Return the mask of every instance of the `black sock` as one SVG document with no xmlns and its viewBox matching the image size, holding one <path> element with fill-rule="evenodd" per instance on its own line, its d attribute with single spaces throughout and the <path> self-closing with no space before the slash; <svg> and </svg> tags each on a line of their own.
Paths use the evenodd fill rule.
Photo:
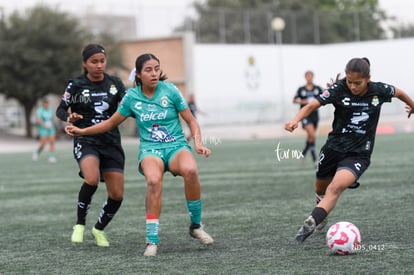
<svg viewBox="0 0 414 275">
<path fill-rule="evenodd" d="M 311 152 L 312 158 L 314 162 L 316 161 L 316 157 L 315 146 L 315 142 L 310 142 L 309 144 L 309 148 Z"/>
<path fill-rule="evenodd" d="M 103 208 L 99 216 L 97 223 L 95 224 L 95 228 L 99 230 L 103 230 L 106 227 L 120 207 L 122 202 L 122 199 L 118 201 L 112 199 L 108 197 L 108 198 L 105 203 L 104 202 Z"/>
<path fill-rule="evenodd" d="M 80 224 L 85 225 L 86 221 L 86 216 L 87 216 L 91 201 L 94 194 L 97 189 L 97 186 L 92 186 L 84 182 L 80 190 L 78 195 L 77 214 L 77 224 Z"/>
<path fill-rule="evenodd" d="M 306 143 L 305 147 L 302 152 L 303 156 L 305 156 L 310 146 L 310 144 L 307 140 Z"/>
<path fill-rule="evenodd" d="M 316 225 L 320 224 L 327 216 L 328 215 L 324 208 L 319 207 L 315 207 L 310 215 L 314 218 Z"/>
</svg>

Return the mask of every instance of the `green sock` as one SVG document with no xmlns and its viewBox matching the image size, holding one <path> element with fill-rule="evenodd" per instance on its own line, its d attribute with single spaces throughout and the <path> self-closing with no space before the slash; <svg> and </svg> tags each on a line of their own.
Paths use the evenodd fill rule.
<svg viewBox="0 0 414 275">
<path fill-rule="evenodd" d="M 158 245 L 159 243 L 158 233 L 159 229 L 159 219 L 152 218 L 148 218 L 148 216 L 147 215 L 146 224 L 146 242 L 148 243 L 152 243 Z"/>
<path fill-rule="evenodd" d="M 201 222 L 202 205 L 202 201 L 201 200 L 197 200 L 195 201 L 187 201 L 187 207 L 189 212 L 190 220 L 192 224 L 200 224 Z"/>
</svg>

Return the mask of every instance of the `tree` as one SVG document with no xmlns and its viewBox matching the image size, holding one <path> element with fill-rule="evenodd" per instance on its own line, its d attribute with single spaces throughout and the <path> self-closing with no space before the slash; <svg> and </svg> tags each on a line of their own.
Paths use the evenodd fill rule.
<svg viewBox="0 0 414 275">
<path fill-rule="evenodd" d="M 63 92 L 65 83 L 69 75 L 80 71 L 79 64 L 79 57 L 85 34 L 80 30 L 78 22 L 66 14 L 40 5 L 28 10 L 27 17 L 22 16 L 16 11 L 3 24 L 0 32 L 1 38 L 0 50 L 2 57 L 0 61 L 0 93 L 5 94 L 6 98 L 15 98 L 24 109 L 26 127 L 26 137 L 32 137 L 30 118 L 32 110 L 39 99 L 49 94 L 58 94 Z"/>
<path fill-rule="evenodd" d="M 298 44 L 331 43 L 377 39 L 384 38 L 385 32 L 379 23 L 386 18 L 385 13 L 379 9 L 378 0 L 259 0 L 254 1 L 246 0 L 207 0 L 203 3 L 197 1 L 194 6 L 198 16 L 196 20 L 187 19 L 185 24 L 177 29 L 182 30 L 191 25 L 196 32 L 199 42 L 206 43 L 268 43 L 274 39 L 270 23 L 273 17 L 282 17 L 286 22 L 286 28 L 283 33 L 283 43 Z"/>
<path fill-rule="evenodd" d="M 49 94 L 62 95 L 67 81 L 70 77 L 81 74 L 81 50 L 87 41 L 96 42 L 105 45 L 112 67 L 121 67 L 122 60 L 120 48 L 114 38 L 104 33 L 94 36 L 79 24 L 78 19 L 67 14 L 47 7 L 43 5 L 37 5 L 27 11 L 25 15 L 15 12 L 8 18 L 0 22 L 0 50 L 1 54 L 0 65 L 0 93 L 5 95 L 8 99 L 12 98 L 17 100 L 24 110 L 26 129 L 26 137 L 32 137 L 32 130 L 30 119 L 32 111 L 39 99 Z"/>
</svg>

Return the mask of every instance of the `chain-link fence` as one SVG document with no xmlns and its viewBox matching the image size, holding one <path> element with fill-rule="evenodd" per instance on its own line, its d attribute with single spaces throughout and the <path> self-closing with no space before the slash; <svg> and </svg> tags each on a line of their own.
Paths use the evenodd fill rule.
<svg viewBox="0 0 414 275">
<path fill-rule="evenodd" d="M 218 9 L 210 9 L 204 13 L 195 20 L 187 19 L 179 29 L 189 31 L 193 31 L 196 35 L 196 42 L 201 43 L 252 44 L 267 44 L 276 42 L 275 30 L 272 29 L 272 20 L 276 17 L 282 18 L 285 22 L 285 27 L 282 33 L 282 39 L 284 44 L 319 44 L 363 41 L 383 39 L 389 36 L 389 30 L 384 23 L 392 19 L 387 19 L 384 13 L 380 11 L 374 13 L 369 11 L 362 10 L 344 11 L 335 10 L 323 11 L 280 11 L 276 12 L 260 9 L 233 9 L 222 8 Z"/>
</svg>

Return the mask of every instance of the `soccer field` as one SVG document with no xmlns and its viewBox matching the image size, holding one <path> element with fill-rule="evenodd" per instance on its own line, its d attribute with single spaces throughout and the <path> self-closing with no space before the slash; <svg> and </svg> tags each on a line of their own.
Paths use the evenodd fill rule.
<svg viewBox="0 0 414 275">
<path fill-rule="evenodd" d="M 70 149 L 58 151 L 59 163 L 47 164 L 45 156 L 38 162 L 32 164 L 30 153 L 1 154 L 0 163 L 1 170 L 0 197 L 1 206 L 0 263 L 0 274 L 411 274 L 414 269 L 413 237 L 414 155 L 410 150 L 414 134 L 378 135 L 370 167 L 360 180 L 360 189 L 345 191 L 330 216 L 328 225 L 340 221 L 350 221 L 360 229 L 364 250 L 350 256 L 332 256 L 325 244 L 325 234 L 328 228 L 314 234 L 302 244 L 297 244 L 294 235 L 315 204 L 313 189 L 314 173 L 309 155 L 305 163 L 294 154 L 303 147 L 304 137 L 282 138 L 271 140 L 235 141 L 224 140 L 208 145 L 214 153 L 207 159 L 197 156 L 202 186 L 203 220 L 206 229 L 215 239 L 215 245 L 206 249 L 188 235 L 189 220 L 186 211 L 182 178 L 165 174 L 162 214 L 160 218 L 160 243 L 158 256 L 151 258 L 142 257 L 145 247 L 145 180 L 137 171 L 137 146 L 129 145 L 124 146 L 127 156 L 124 204 L 106 230 L 111 246 L 107 248 L 97 247 L 90 233 L 106 195 L 105 187 L 102 183 L 94 197 L 87 223 L 88 231 L 81 245 L 73 245 L 69 240 L 75 220 L 77 195 L 81 182 L 77 175 L 78 170 Z M 318 137 L 318 149 L 324 141 L 324 137 Z"/>
</svg>

